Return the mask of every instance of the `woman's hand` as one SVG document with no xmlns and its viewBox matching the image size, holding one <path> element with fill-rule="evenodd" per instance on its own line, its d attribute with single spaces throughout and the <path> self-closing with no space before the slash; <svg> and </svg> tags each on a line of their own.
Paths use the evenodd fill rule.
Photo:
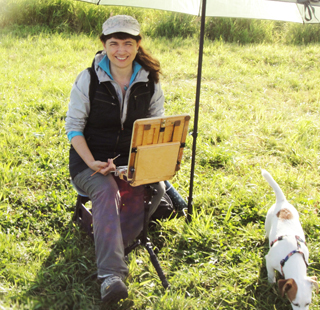
<svg viewBox="0 0 320 310">
<path fill-rule="evenodd" d="M 97 161 L 94 159 L 92 154 L 87 145 L 86 141 L 84 137 L 79 135 L 72 138 L 71 142 L 73 146 L 79 155 L 84 161 L 88 166 L 90 168 L 96 172 L 94 173 L 98 172 L 104 175 L 106 175 L 110 173 L 111 172 L 116 170 L 116 166 L 113 163 L 113 159 L 108 159 L 108 162 Z"/>
<path fill-rule="evenodd" d="M 116 170 L 116 168 L 115 164 L 114 164 L 112 159 L 108 159 L 108 162 L 94 161 L 89 164 L 89 167 L 96 172 L 98 172 L 101 174 L 106 175 L 110 173 L 111 172 Z"/>
</svg>

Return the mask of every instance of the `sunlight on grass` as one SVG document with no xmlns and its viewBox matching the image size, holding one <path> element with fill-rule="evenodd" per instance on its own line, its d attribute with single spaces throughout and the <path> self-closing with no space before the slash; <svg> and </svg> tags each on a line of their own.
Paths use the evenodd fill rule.
<svg viewBox="0 0 320 310">
<path fill-rule="evenodd" d="M 319 87 L 320 45 L 297 46 L 258 44 L 240 46 L 236 44 L 206 41 L 205 46 L 194 186 L 194 213 L 190 225 L 181 217 L 159 223 L 151 233 L 154 243 L 160 250 L 159 259 L 171 285 L 171 290 L 164 291 L 145 250 L 140 248 L 130 255 L 130 274 L 126 281 L 129 288 L 129 298 L 118 305 L 117 309 L 272 309 L 274 304 L 277 310 L 290 308 L 287 301 L 280 297 L 274 286 L 267 284 L 264 256 L 269 249 L 264 237 L 264 220 L 267 210 L 275 200 L 274 193 L 261 176 L 260 169 L 266 168 L 279 183 L 288 199 L 300 212 L 310 251 L 309 275 L 320 275 L 319 248 L 320 127 L 319 122 L 320 102 Z M 76 196 L 69 182 L 68 161 L 69 144 L 64 131 L 64 121 L 71 87 L 78 73 L 90 65 L 94 55 L 101 47 L 97 38 L 84 35 L 43 33 L 27 36 L 14 35 L 3 31 L 0 40 L 0 138 L 0 258 L 0 309 L 100 309 L 99 283 L 91 276 L 96 271 L 93 243 L 71 221 Z M 162 84 L 166 99 L 165 108 L 168 115 L 187 113 L 191 115 L 190 133 L 192 132 L 198 55 L 198 41 L 190 39 L 146 38 L 145 45 L 160 61 L 163 69 Z M 172 182 L 184 198 L 188 198 L 192 140 L 189 134 L 181 169 Z M 320 304 L 320 299 L 314 295 L 313 303 L 315 310 Z"/>
</svg>

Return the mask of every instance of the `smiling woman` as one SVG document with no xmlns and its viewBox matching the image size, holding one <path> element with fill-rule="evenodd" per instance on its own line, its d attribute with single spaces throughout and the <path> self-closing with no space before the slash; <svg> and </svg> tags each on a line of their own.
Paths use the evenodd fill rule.
<svg viewBox="0 0 320 310">
<path fill-rule="evenodd" d="M 110 69 L 113 79 L 119 83 L 122 89 L 123 95 L 124 95 L 129 86 L 133 68 L 132 65 L 138 51 L 141 40 L 141 36 L 139 34 L 139 25 L 136 19 L 127 17 L 123 17 L 123 21 L 119 22 L 119 26 L 115 22 L 115 18 L 109 18 L 103 25 L 103 33 L 100 38 L 107 56 L 110 62 Z M 125 31 L 127 23 L 131 23 L 129 30 Z M 116 27 L 117 33 L 113 32 Z"/>
<path fill-rule="evenodd" d="M 129 86 L 132 73 L 132 64 L 137 54 L 140 41 L 137 43 L 134 39 L 130 38 L 122 40 L 112 38 L 103 43 L 103 45 L 110 63 L 110 70 L 114 80 L 120 84 L 124 96 Z"/>
<path fill-rule="evenodd" d="M 132 64 L 135 58 L 138 51 L 140 41 L 136 42 L 134 39 L 130 38 L 123 40 L 111 38 L 104 42 L 103 41 L 103 45 L 110 62 L 110 67 L 113 78 L 122 86 L 123 94 L 129 86 L 130 81 L 132 74 Z"/>
<path fill-rule="evenodd" d="M 92 201 L 95 248 L 98 271 L 98 278 L 102 280 L 101 291 L 101 296 L 103 303 L 108 304 L 128 297 L 127 289 L 123 281 L 128 273 L 128 269 L 124 257 L 124 248 L 131 244 L 142 230 L 144 217 L 143 195 L 144 191 L 143 186 L 130 187 L 129 193 L 132 197 L 130 204 L 122 205 L 120 194 L 121 188 L 126 187 L 123 181 L 111 173 L 116 170 L 116 165 L 127 165 L 131 140 L 133 124 L 137 119 L 160 116 L 164 114 L 164 97 L 159 81 L 160 63 L 141 47 L 140 25 L 133 17 L 125 15 L 118 15 L 108 19 L 103 25 L 100 39 L 104 48 L 103 52 L 98 52 L 93 61 L 92 67 L 81 72 L 72 88 L 66 122 L 66 131 L 71 144 L 69 160 L 69 168 L 71 177 L 76 188 L 87 195 Z M 153 197 L 150 208 L 150 216 L 156 210 L 164 193 L 164 182 L 153 185 L 158 193 Z M 115 164 L 112 160 L 116 155 Z"/>
</svg>

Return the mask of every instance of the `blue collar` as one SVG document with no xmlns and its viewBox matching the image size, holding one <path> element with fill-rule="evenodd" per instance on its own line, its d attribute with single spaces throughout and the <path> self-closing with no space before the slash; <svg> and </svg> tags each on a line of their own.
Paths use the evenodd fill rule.
<svg viewBox="0 0 320 310">
<path fill-rule="evenodd" d="M 111 74 L 110 67 L 110 61 L 106 55 L 105 55 L 101 61 L 99 62 L 98 66 L 107 73 L 109 77 L 113 80 L 113 78 Z M 135 79 L 137 74 L 140 70 L 142 67 L 140 64 L 135 61 L 133 61 L 133 73 L 131 77 L 129 87 Z"/>
</svg>

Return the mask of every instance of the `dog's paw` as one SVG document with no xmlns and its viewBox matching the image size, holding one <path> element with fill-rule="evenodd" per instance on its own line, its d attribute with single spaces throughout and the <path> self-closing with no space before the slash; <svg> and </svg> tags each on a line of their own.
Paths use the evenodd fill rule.
<svg viewBox="0 0 320 310">
<path fill-rule="evenodd" d="M 276 283 L 276 277 L 275 276 L 273 277 L 269 277 L 268 275 L 268 281 L 271 285 L 272 284 Z"/>
</svg>

